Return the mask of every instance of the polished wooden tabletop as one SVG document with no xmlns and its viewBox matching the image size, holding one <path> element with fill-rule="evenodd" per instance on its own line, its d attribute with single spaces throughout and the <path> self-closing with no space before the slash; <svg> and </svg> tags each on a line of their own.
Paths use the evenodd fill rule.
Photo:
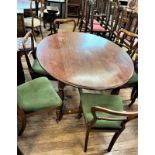
<svg viewBox="0 0 155 155">
<path fill-rule="evenodd" d="M 134 67 L 132 61 L 126 52 L 123 51 L 119 46 L 108 40 L 98 36 L 86 33 L 72 32 L 65 32 L 63 33 L 59 33 L 49 36 L 44 39 L 38 44 L 37 51 L 37 57 L 40 63 L 45 70 L 51 75 L 62 82 L 68 84 L 81 88 L 91 89 L 98 90 L 103 90 L 117 87 L 122 85 L 127 82 L 133 73 Z"/>
</svg>

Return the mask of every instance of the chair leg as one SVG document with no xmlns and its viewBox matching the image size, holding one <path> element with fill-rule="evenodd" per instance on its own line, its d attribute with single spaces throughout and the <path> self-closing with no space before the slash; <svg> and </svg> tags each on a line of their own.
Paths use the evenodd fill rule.
<svg viewBox="0 0 155 155">
<path fill-rule="evenodd" d="M 110 152 L 114 144 L 121 133 L 121 132 L 125 129 L 121 130 L 115 133 L 111 141 L 107 150 L 109 152 Z"/>
<path fill-rule="evenodd" d="M 56 108 L 56 118 L 57 116 L 56 120 L 57 124 L 60 120 L 61 110 L 59 107 L 57 110 Z"/>
<path fill-rule="evenodd" d="M 131 95 L 131 103 L 127 106 L 131 107 L 135 101 L 138 96 L 138 90 L 137 89 L 133 89 Z"/>
<path fill-rule="evenodd" d="M 23 110 L 20 109 L 18 105 L 17 107 L 17 112 L 19 116 L 22 123 L 22 126 L 18 134 L 18 136 L 21 136 L 24 131 L 26 127 L 26 116 Z"/>
<path fill-rule="evenodd" d="M 82 111 L 81 102 L 80 100 L 79 111 L 77 118 L 80 119 L 82 116 Z"/>
<path fill-rule="evenodd" d="M 87 152 L 87 149 L 89 136 L 90 129 L 88 127 L 86 131 L 85 141 L 84 152 Z"/>
<path fill-rule="evenodd" d="M 42 31 L 41 26 L 39 27 L 42 38 L 43 40 L 43 35 Z"/>
<path fill-rule="evenodd" d="M 36 40 L 36 38 L 33 26 L 32 28 L 32 33 L 34 37 L 35 42 Z"/>
</svg>

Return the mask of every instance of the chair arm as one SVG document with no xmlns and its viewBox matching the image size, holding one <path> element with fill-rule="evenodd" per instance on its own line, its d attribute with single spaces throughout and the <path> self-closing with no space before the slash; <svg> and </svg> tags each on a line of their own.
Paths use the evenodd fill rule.
<svg viewBox="0 0 155 155">
<path fill-rule="evenodd" d="M 58 23 L 59 24 L 72 22 L 74 23 L 73 33 L 75 31 L 76 25 L 76 21 L 75 20 L 70 18 L 65 18 L 67 19 L 55 19 L 54 22 L 54 26 Z"/>
<path fill-rule="evenodd" d="M 28 31 L 24 37 L 22 44 L 22 45 L 25 51 L 26 46 L 25 48 L 25 44 L 29 38 L 30 36 L 32 40 L 31 44 L 32 42 L 33 45 L 32 45 L 34 48 L 33 38 L 34 37 L 31 30 L 30 32 L 29 30 L 29 33 Z"/>
<path fill-rule="evenodd" d="M 138 112 L 130 112 L 122 111 L 122 112 L 111 110 L 103 107 L 97 106 L 95 106 L 91 108 L 92 113 L 95 119 L 102 120 L 117 121 L 128 121 L 134 119 L 138 117 Z M 115 115 L 120 116 L 125 116 L 127 117 L 114 118 L 102 117 L 98 117 L 96 114 L 97 111 L 104 112 L 106 113 Z"/>
<path fill-rule="evenodd" d="M 118 33 L 118 38 L 121 33 L 122 32 L 131 37 L 138 38 L 138 35 L 125 29 L 121 28 Z"/>
</svg>

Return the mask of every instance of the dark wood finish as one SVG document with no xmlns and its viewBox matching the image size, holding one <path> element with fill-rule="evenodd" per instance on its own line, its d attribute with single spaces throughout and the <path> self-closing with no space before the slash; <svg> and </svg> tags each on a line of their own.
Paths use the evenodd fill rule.
<svg viewBox="0 0 155 155">
<path fill-rule="evenodd" d="M 32 79 L 34 79 L 39 77 L 46 76 L 48 79 L 53 80 L 57 80 L 51 76 L 47 74 L 48 75 L 43 75 L 34 71 L 32 67 L 32 64 L 33 62 L 36 58 L 36 49 L 34 45 L 34 37 L 32 31 L 30 31 L 24 36 L 22 44 L 23 46 L 23 51 L 20 52 L 25 56 L 25 57 L 28 68 L 30 74 Z M 26 44 L 29 40 L 30 41 L 30 45 L 28 49 L 26 48 Z M 30 61 L 30 56 L 32 56 L 32 57 Z"/>
<path fill-rule="evenodd" d="M 25 14 L 26 12 L 30 14 L 30 17 L 28 17 L 24 18 L 25 26 L 25 27 L 33 29 L 32 30 L 32 32 L 34 36 L 34 37 L 36 41 L 35 32 L 35 28 L 39 28 L 42 38 L 43 40 L 43 35 L 41 26 L 41 22 L 44 8 L 44 5 L 42 0 L 31 0 L 30 3 L 30 9 L 24 11 Z M 36 20 L 39 20 L 39 24 L 35 25 Z M 33 8 L 33 6 L 35 3 L 35 8 Z M 31 17 L 31 20 L 28 19 Z M 25 24 L 28 23 L 27 25 Z"/>
<path fill-rule="evenodd" d="M 60 106 L 53 108 L 44 108 L 41 110 L 35 112 L 27 113 L 17 105 L 17 113 L 19 117 L 19 118 L 21 121 L 22 125 L 20 130 L 18 134 L 18 136 L 21 136 L 23 133 L 26 127 L 27 122 L 27 118 L 28 116 L 32 116 L 40 113 L 45 113 L 53 111 L 56 111 L 56 115 L 57 117 L 56 119 L 57 123 L 60 119 L 61 112 L 60 114 L 60 112 L 62 108 L 62 106 Z"/>
<path fill-rule="evenodd" d="M 79 17 L 80 13 L 80 8 L 81 4 L 80 6 L 81 1 L 79 0 L 66 0 L 68 1 L 67 6 L 67 11 L 68 15 L 67 13 L 68 17 Z"/>
<path fill-rule="evenodd" d="M 85 139 L 84 152 L 88 151 L 87 150 L 89 135 L 90 131 L 102 131 L 111 132 L 115 132 L 114 136 L 113 136 L 108 148 L 107 151 L 110 152 L 114 144 L 119 136 L 125 128 L 126 123 L 130 121 L 131 120 L 136 119 L 138 116 L 138 112 L 120 112 L 108 109 L 103 107 L 95 106 L 91 108 L 91 111 L 93 115 L 93 119 L 90 122 L 86 123 L 86 134 Z M 122 121 L 121 128 L 119 129 L 111 128 L 113 129 L 101 128 L 93 128 L 94 123 L 98 120 L 102 120 L 115 121 Z M 109 114 L 117 115 L 119 116 L 123 116 L 120 118 L 115 118 L 103 117 L 99 117 L 97 116 L 97 112 L 103 112 Z"/>
<path fill-rule="evenodd" d="M 102 36 L 106 37 L 107 32 L 110 32 L 107 29 L 108 22 L 110 18 L 110 13 L 111 3 L 115 3 L 109 0 L 99 0 L 95 1 L 91 0 L 85 0 L 84 3 L 82 11 L 82 15 L 79 27 L 80 32 L 88 32 L 96 34 Z"/>
<path fill-rule="evenodd" d="M 130 98 L 131 102 L 129 105 L 129 107 L 133 104 L 138 96 L 138 81 L 134 82 L 133 82 L 129 84 L 127 83 L 122 86 L 119 87 L 112 90 L 111 94 L 116 94 L 118 95 L 120 91 L 120 89 L 128 88 L 132 88 L 134 90 L 132 90 Z M 130 54 L 129 54 L 133 61 L 134 65 L 134 70 L 138 75 L 138 47 Z"/>
<path fill-rule="evenodd" d="M 76 28 L 76 23 L 75 19 L 68 18 L 64 19 L 55 19 L 54 22 L 54 32 L 57 33 L 57 24 L 59 28 L 59 24 L 72 23 L 73 23 L 73 30 L 72 31 L 74 32 Z"/>
<path fill-rule="evenodd" d="M 38 44 L 37 51 L 37 57 L 40 63 L 45 70 L 51 75 L 64 83 L 81 88 L 101 90 L 115 88 L 122 85 L 127 82 L 132 75 L 134 67 L 132 61 L 128 55 L 117 45 L 112 42 L 100 37 L 90 34 L 74 32 L 68 33 L 58 33 L 48 37 L 43 40 Z"/>
<path fill-rule="evenodd" d="M 18 13 L 17 16 L 17 37 L 23 37 L 25 34 L 26 33 L 25 28 L 24 21 L 24 17 L 22 13 Z"/>
<path fill-rule="evenodd" d="M 131 103 L 129 105 L 130 108 L 134 103 L 135 101 L 138 97 L 138 82 L 137 85 L 134 87 L 133 88 L 131 94 Z"/>
<path fill-rule="evenodd" d="M 44 13 L 44 19 L 43 17 L 44 21 L 44 27 L 46 27 L 45 24 L 47 22 L 49 22 L 50 26 L 49 32 L 50 31 L 51 31 L 49 35 L 53 34 L 54 32 L 53 33 L 54 29 L 53 23 L 54 21 L 59 15 L 58 13 L 59 11 L 58 7 L 52 6 L 46 6 L 47 13 Z"/>
<path fill-rule="evenodd" d="M 17 85 L 19 85 L 25 82 L 25 78 L 23 68 L 21 61 L 21 56 L 23 55 L 18 52 L 17 55 Z"/>
<path fill-rule="evenodd" d="M 127 51 L 131 56 L 132 58 L 134 54 L 134 52 L 138 47 L 138 34 L 131 32 L 125 29 L 121 28 L 118 33 L 116 37 L 116 41 L 115 41 L 118 45 L 122 47 L 125 47 L 129 50 Z"/>
</svg>

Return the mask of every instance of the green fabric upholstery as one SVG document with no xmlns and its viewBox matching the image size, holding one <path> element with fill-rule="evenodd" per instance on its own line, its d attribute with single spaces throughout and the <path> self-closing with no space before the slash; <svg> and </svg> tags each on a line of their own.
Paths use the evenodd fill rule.
<svg viewBox="0 0 155 155">
<path fill-rule="evenodd" d="M 42 74 L 40 75 L 46 75 L 44 76 L 50 75 L 45 71 L 47 70 L 44 70 L 37 59 L 36 59 L 33 61 L 32 68 L 36 73 Z"/>
<path fill-rule="evenodd" d="M 46 108 L 50 107 L 53 108 L 60 106 L 61 106 L 62 102 L 60 98 L 54 89 L 52 85 L 49 80 L 45 77 L 41 77 L 25 83 L 17 87 L 17 102 L 20 107 L 26 112 L 33 112 Z"/>
<path fill-rule="evenodd" d="M 93 118 L 92 112 L 91 111 L 91 107 L 96 106 L 98 106 L 113 110 L 118 111 L 123 111 L 123 104 L 121 98 L 118 96 L 111 95 L 97 94 L 93 94 L 85 93 L 81 95 L 81 102 L 84 116 L 86 123 L 90 122 Z M 121 128 L 121 121 L 113 121 L 101 120 L 97 120 L 95 124 L 92 126 L 95 128 L 104 128 L 111 129 L 115 128 L 117 129 Z M 118 116 L 102 112 L 97 112 L 97 116 L 104 117 L 115 118 L 119 118 L 122 116 Z"/>
<path fill-rule="evenodd" d="M 138 82 L 138 76 L 136 72 L 134 70 L 134 72 L 132 76 L 129 80 L 125 85 L 128 85 L 133 84 Z"/>
</svg>

